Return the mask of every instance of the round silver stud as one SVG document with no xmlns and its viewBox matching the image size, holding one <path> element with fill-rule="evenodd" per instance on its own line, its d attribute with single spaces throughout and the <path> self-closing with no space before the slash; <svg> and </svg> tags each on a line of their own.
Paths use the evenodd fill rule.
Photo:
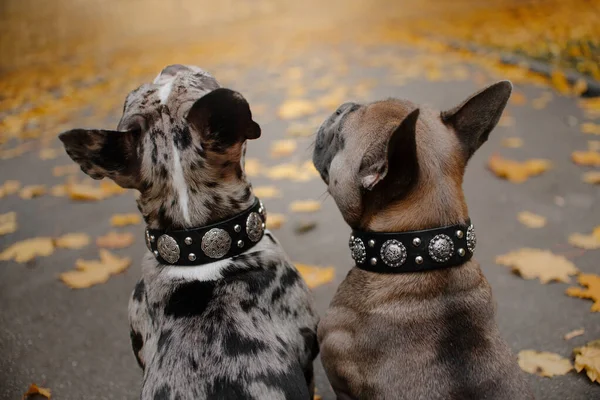
<svg viewBox="0 0 600 400">
<path fill-rule="evenodd" d="M 443 234 L 435 235 L 431 240 L 428 247 L 428 252 L 430 256 L 434 261 L 439 262 L 445 262 L 449 260 L 452 256 L 454 252 L 454 244 L 451 238 L 447 235 Z"/>
<path fill-rule="evenodd" d="M 206 233 L 202 238 L 201 247 L 202 251 L 210 258 L 220 258 L 227 254 L 231 246 L 232 239 L 226 231 L 222 229 L 218 228 L 213 228 Z"/>
<path fill-rule="evenodd" d="M 234 231 L 238 233 L 241 232 L 241 226 L 238 224 L 237 223 L 234 227 Z"/>
<path fill-rule="evenodd" d="M 154 235 L 150 235 L 150 241 L 153 242 L 155 241 L 155 236 Z"/>
<path fill-rule="evenodd" d="M 457 230 L 455 233 L 456 237 L 460 239 L 463 238 L 464 234 L 462 230 Z"/>
<path fill-rule="evenodd" d="M 145 232 L 145 242 L 147 246 L 147 248 L 151 251 L 152 251 L 151 244 L 150 235 L 148 229 L 146 229 Z"/>
<path fill-rule="evenodd" d="M 180 250 L 178 245 L 175 239 L 168 235 L 164 234 L 158 238 L 157 248 L 160 255 L 164 260 L 171 264 L 172 264 L 178 261 L 180 257 Z"/>
<path fill-rule="evenodd" d="M 262 223 L 261 226 L 263 230 L 266 228 L 266 224 L 264 223 Z"/>
<path fill-rule="evenodd" d="M 246 223 L 246 232 L 249 239 L 253 242 L 259 241 L 262 237 L 264 230 L 264 224 L 259 214 L 253 211 L 248 217 Z"/>
<path fill-rule="evenodd" d="M 194 261 L 196 260 L 196 255 L 193 253 L 191 253 L 188 255 L 188 259 L 193 262 Z"/>
<path fill-rule="evenodd" d="M 371 248 L 375 246 L 375 241 L 372 239 L 368 241 L 369 248 L 370 246 Z"/>
<path fill-rule="evenodd" d="M 468 227 L 467 232 L 467 248 L 469 252 L 473 253 L 475 249 L 477 241 L 476 233 L 475 232 L 474 227 L 472 224 Z"/>
<path fill-rule="evenodd" d="M 192 243 L 192 239 L 191 237 L 187 237 L 184 239 L 184 243 L 187 245 L 191 245 Z"/>
<path fill-rule="evenodd" d="M 417 247 L 421 245 L 421 239 L 417 237 L 415 237 L 412 241 L 413 246 Z"/>
<path fill-rule="evenodd" d="M 374 266 L 377 264 L 377 259 L 374 257 L 370 259 L 370 263 L 373 267 Z"/>
<path fill-rule="evenodd" d="M 466 253 L 464 249 L 465 248 L 459 248 L 457 251 L 458 255 L 462 257 L 465 256 L 465 252 Z"/>
<path fill-rule="evenodd" d="M 424 261 L 423 257 L 421 256 L 417 256 L 415 259 L 415 263 L 419 265 L 423 263 Z"/>
<path fill-rule="evenodd" d="M 358 263 L 361 264 L 365 261 L 366 257 L 366 252 L 365 247 L 363 242 L 360 238 L 356 238 L 352 235 L 349 244 L 352 258 Z"/>
<path fill-rule="evenodd" d="M 245 245 L 244 244 L 243 240 L 238 240 L 237 245 L 240 249 L 241 248 Z"/>
<path fill-rule="evenodd" d="M 406 261 L 407 255 L 407 251 L 405 247 L 401 242 L 397 240 L 392 239 L 385 241 L 381 248 L 380 253 L 382 259 L 385 264 L 391 267 L 397 267 L 401 265 Z"/>
<path fill-rule="evenodd" d="M 156 259 L 157 257 L 158 259 L 159 254 L 157 250 L 154 250 L 153 253 Z"/>
</svg>

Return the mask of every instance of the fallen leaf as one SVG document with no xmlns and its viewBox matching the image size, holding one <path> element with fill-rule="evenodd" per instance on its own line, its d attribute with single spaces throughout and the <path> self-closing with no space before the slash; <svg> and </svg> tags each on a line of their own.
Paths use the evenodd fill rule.
<svg viewBox="0 0 600 400">
<path fill-rule="evenodd" d="M 525 279 L 534 279 L 538 278 L 544 284 L 554 281 L 569 283 L 570 280 L 569 276 L 577 274 L 579 271 L 573 263 L 564 257 L 545 250 L 530 248 L 524 248 L 501 256 L 496 256 L 496 263 L 510 267 L 512 271 Z"/>
<path fill-rule="evenodd" d="M 600 140 L 589 140 L 587 141 L 588 145 L 588 150 L 593 151 L 600 151 Z"/>
<path fill-rule="evenodd" d="M 503 138 L 501 143 L 504 147 L 511 148 L 519 148 L 523 146 L 523 141 L 521 138 L 517 137 L 506 137 L 508 138 Z"/>
<path fill-rule="evenodd" d="M 530 228 L 540 228 L 546 225 L 546 218 L 542 216 L 526 211 L 523 211 L 518 214 L 518 220 L 524 225 Z"/>
<path fill-rule="evenodd" d="M 544 109 L 551 100 L 552 100 L 553 96 L 551 92 L 543 92 L 540 96 L 532 100 L 531 104 L 534 109 L 539 110 Z"/>
<path fill-rule="evenodd" d="M 53 176 L 57 177 L 61 177 L 67 175 L 71 175 L 76 174 L 79 170 L 80 172 L 80 166 L 77 164 L 66 164 L 68 165 L 55 166 L 53 169 Z"/>
<path fill-rule="evenodd" d="M 511 96 L 510 98 L 510 102 L 515 105 L 522 105 L 526 104 L 527 99 L 525 95 L 522 92 L 514 91 Z"/>
<path fill-rule="evenodd" d="M 526 181 L 530 177 L 537 176 L 550 169 L 551 165 L 549 161 L 541 159 L 533 159 L 522 162 L 506 159 L 498 155 L 493 155 L 488 161 L 488 166 L 491 171 L 495 173 L 498 177 L 506 179 L 514 183 L 521 183 Z"/>
<path fill-rule="evenodd" d="M 297 147 L 296 141 L 292 139 L 288 139 L 286 140 L 279 140 L 272 143 L 270 153 L 272 157 L 277 158 L 287 156 L 293 154 Z"/>
<path fill-rule="evenodd" d="M 582 176 L 582 181 L 586 183 L 593 184 L 600 184 L 600 171 L 591 171 L 584 173 Z"/>
<path fill-rule="evenodd" d="M 99 187 L 86 183 L 72 183 L 67 185 L 67 192 L 70 198 L 74 200 L 87 201 L 94 201 L 101 200 L 107 198 L 107 193 Z"/>
<path fill-rule="evenodd" d="M 269 213 L 267 219 L 266 225 L 267 229 L 274 229 L 272 230 L 278 229 L 282 226 L 286 219 L 284 215 L 282 214 L 273 213 Z"/>
<path fill-rule="evenodd" d="M 29 398 L 29 397 L 33 395 L 37 395 L 45 397 L 48 399 L 52 398 L 51 397 L 51 390 L 47 388 L 40 387 L 35 384 L 31 384 L 27 391 L 23 396 L 23 400 L 25 400 Z"/>
<path fill-rule="evenodd" d="M 24 199 L 30 199 L 44 195 L 47 191 L 47 190 L 45 185 L 30 185 L 22 188 L 19 193 L 19 196 Z"/>
<path fill-rule="evenodd" d="M 255 188 L 254 187 L 253 191 L 256 196 L 260 198 L 269 198 L 282 197 L 282 195 L 280 191 L 277 187 L 271 186 L 260 186 Z"/>
<path fill-rule="evenodd" d="M 59 154 L 59 150 L 50 148 L 46 148 L 39 151 L 39 158 L 42 160 L 48 160 L 57 158 Z"/>
<path fill-rule="evenodd" d="M 82 248 L 86 246 L 90 243 L 90 237 L 85 233 L 69 233 L 71 234 L 66 234 L 62 236 L 55 239 L 55 245 L 57 248 L 74 249 L 78 249 Z"/>
<path fill-rule="evenodd" d="M 245 160 L 244 170 L 246 175 L 250 177 L 255 177 L 259 175 L 262 168 L 262 166 L 259 160 L 257 159 L 256 159 L 249 158 Z"/>
<path fill-rule="evenodd" d="M 308 287 L 312 289 L 332 281 L 334 277 L 335 271 L 334 267 L 320 267 L 314 266 L 298 263 L 293 263 L 305 281 Z"/>
<path fill-rule="evenodd" d="M 135 225 L 141 223 L 141 218 L 139 214 L 133 213 L 126 214 L 116 214 L 111 217 L 110 222 L 111 226 L 120 227 L 131 225 Z"/>
<path fill-rule="evenodd" d="M 575 297 L 586 299 L 590 299 L 594 301 L 594 302 L 591 308 L 591 312 L 600 312 L 600 276 L 593 274 L 580 274 L 577 279 L 579 284 L 585 287 L 585 289 L 577 287 L 571 287 L 567 289 L 566 294 L 570 296 Z"/>
<path fill-rule="evenodd" d="M 24 263 L 32 260 L 37 257 L 50 256 L 54 251 L 54 244 L 52 238 L 48 237 L 40 237 L 36 238 L 28 239 L 15 243 L 0 253 L 0 261 L 6 261 L 12 259 L 19 263 Z"/>
<path fill-rule="evenodd" d="M 13 180 L 6 180 L 2 186 L 1 192 L 5 195 L 11 195 L 17 193 L 21 187 L 21 183 L 19 181 Z"/>
<path fill-rule="evenodd" d="M 67 195 L 67 185 L 65 184 L 59 184 L 54 186 L 50 189 L 50 191 L 51 195 L 57 197 L 63 197 Z"/>
<path fill-rule="evenodd" d="M 108 248 L 115 249 L 125 248 L 131 246 L 134 241 L 134 235 L 129 232 L 121 232 L 111 231 L 105 235 L 97 238 L 96 243 L 98 247 Z"/>
<path fill-rule="evenodd" d="M 299 223 L 298 223 L 294 229 L 295 234 L 304 234 L 313 230 L 317 227 L 317 222 L 313 221 L 303 221 Z"/>
<path fill-rule="evenodd" d="M 291 203 L 289 207 L 290 211 L 295 212 L 301 212 L 305 213 L 318 211 L 321 207 L 321 203 L 317 201 L 313 200 L 305 200 L 303 201 L 295 201 Z"/>
<path fill-rule="evenodd" d="M 113 181 L 109 180 L 104 180 L 100 182 L 100 189 L 106 194 L 106 198 L 113 195 L 117 195 L 125 193 L 128 190 L 118 185 Z"/>
<path fill-rule="evenodd" d="M 594 340 L 581 347 L 574 348 L 575 362 L 575 368 L 578 373 L 585 369 L 588 377 L 591 381 L 600 383 L 600 340 Z"/>
<path fill-rule="evenodd" d="M 561 376 L 566 374 L 573 369 L 571 362 L 567 359 L 557 354 L 549 352 L 540 352 L 533 350 L 523 350 L 518 353 L 518 364 L 523 371 L 545 377 Z"/>
<path fill-rule="evenodd" d="M 131 259 L 127 257 L 122 258 L 115 255 L 104 249 L 99 249 L 100 260 L 86 260 L 78 259 L 76 262 L 76 269 L 61 274 L 60 279 L 68 286 L 75 289 L 87 288 L 99 284 L 107 282 L 111 275 L 119 274 L 126 270 L 131 264 Z"/>
<path fill-rule="evenodd" d="M 585 122 L 587 123 L 583 123 L 580 125 L 580 129 L 582 133 L 589 134 L 600 135 L 600 124 L 590 123 L 592 122 Z"/>
<path fill-rule="evenodd" d="M 572 161 L 576 164 L 584 166 L 600 166 L 600 152 L 594 151 L 574 151 L 572 154 Z"/>
<path fill-rule="evenodd" d="M 17 229 L 17 225 L 16 212 L 10 212 L 5 214 L 0 214 L 0 236 L 15 232 Z"/>
<path fill-rule="evenodd" d="M 569 340 L 575 337 L 581 336 L 582 335 L 586 332 L 585 331 L 582 327 L 581 329 L 578 329 L 571 331 L 564 335 L 564 340 Z"/>
<path fill-rule="evenodd" d="M 294 123 L 289 126 L 286 131 L 287 135 L 294 137 L 307 137 L 315 135 L 315 129 L 313 126 L 306 124 Z"/>
<path fill-rule="evenodd" d="M 278 111 L 278 116 L 282 119 L 293 119 L 313 114 L 318 110 L 313 102 L 308 100 L 298 99 L 293 99 L 291 100 L 286 100 L 280 107 Z"/>
<path fill-rule="evenodd" d="M 505 127 L 513 127 L 515 124 L 515 119 L 513 116 L 507 115 L 503 115 L 500 119 L 498 123 L 498 126 Z"/>
<path fill-rule="evenodd" d="M 571 94 L 571 88 L 565 75 L 562 71 L 556 70 L 551 73 L 551 80 L 555 88 L 562 94 Z"/>
<path fill-rule="evenodd" d="M 600 248 L 600 225 L 594 229 L 592 233 L 588 235 L 579 233 L 574 233 L 569 236 L 568 240 L 570 244 L 576 247 L 588 250 L 591 250 Z"/>
</svg>

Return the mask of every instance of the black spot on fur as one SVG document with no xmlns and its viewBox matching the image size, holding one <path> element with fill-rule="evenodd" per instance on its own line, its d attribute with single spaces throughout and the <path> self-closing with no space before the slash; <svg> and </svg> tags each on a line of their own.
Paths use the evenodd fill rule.
<svg viewBox="0 0 600 400">
<path fill-rule="evenodd" d="M 234 282 L 242 282 L 246 283 L 248 292 L 259 297 L 267 288 L 269 288 L 276 278 L 276 273 L 277 263 L 271 262 L 263 268 L 241 268 L 235 264 L 231 264 L 222 271 L 222 275 L 226 283 Z M 237 259 L 240 260 L 241 256 Z"/>
<path fill-rule="evenodd" d="M 191 368 L 195 371 L 197 371 L 198 367 L 198 364 L 194 357 L 190 355 L 189 359 Z"/>
<path fill-rule="evenodd" d="M 145 284 L 143 279 L 139 281 L 138 281 L 135 287 L 133 295 L 133 299 L 137 301 L 138 302 L 142 302 L 145 291 Z"/>
<path fill-rule="evenodd" d="M 319 345 L 317 339 L 316 333 L 311 329 L 307 327 L 304 327 L 299 330 L 304 340 L 304 351 L 310 354 L 312 359 L 316 358 L 319 352 Z"/>
<path fill-rule="evenodd" d="M 166 180 L 168 179 L 169 174 L 167 169 L 165 165 L 164 164 L 160 166 L 159 172 L 161 179 Z"/>
<path fill-rule="evenodd" d="M 166 384 L 163 384 L 162 386 L 157 389 L 154 393 L 153 400 L 170 400 L 171 394 L 171 387 Z"/>
<path fill-rule="evenodd" d="M 245 389 L 244 381 L 240 379 L 231 380 L 224 376 L 217 376 L 209 387 L 206 394 L 206 399 L 246 399 L 249 397 Z"/>
<path fill-rule="evenodd" d="M 159 354 L 163 354 L 165 351 L 165 346 L 169 346 L 171 341 L 172 331 L 172 330 L 168 329 L 170 330 L 162 330 L 157 343 L 157 350 Z"/>
<path fill-rule="evenodd" d="M 309 399 L 311 398 L 308 387 L 306 383 L 305 377 L 303 372 L 298 364 L 293 364 L 288 371 L 281 372 L 267 371 L 258 377 L 257 380 L 269 387 L 277 388 L 282 391 L 286 400 L 296 400 Z"/>
<path fill-rule="evenodd" d="M 143 346 L 143 338 L 141 334 L 142 333 L 136 332 L 132 329 L 130 331 L 130 336 L 132 348 L 134 354 L 137 362 L 139 366 L 140 366 L 143 370 L 144 366 L 140 357 L 139 353 Z"/>
<path fill-rule="evenodd" d="M 192 138 L 188 127 L 186 126 L 182 128 L 174 128 L 173 137 L 174 142 L 176 146 L 179 150 L 184 150 L 192 145 Z"/>
<path fill-rule="evenodd" d="M 257 306 L 257 302 L 256 299 L 253 299 L 249 300 L 244 300 L 240 301 L 240 306 L 245 313 L 249 312 L 249 311 Z"/>
<path fill-rule="evenodd" d="M 200 146 L 195 148 L 197 149 L 196 150 L 197 154 L 204 158 L 206 154 L 204 148 Z"/>
<path fill-rule="evenodd" d="M 158 156 L 158 152 L 157 145 L 154 141 L 153 143 L 153 146 L 151 154 L 151 157 L 153 165 L 156 165 Z"/>
<path fill-rule="evenodd" d="M 223 339 L 223 345 L 225 354 L 232 357 L 240 355 L 255 355 L 260 351 L 267 349 L 266 344 L 262 341 L 244 336 L 232 326 L 226 332 L 225 336 Z"/>
<path fill-rule="evenodd" d="M 214 188 L 218 186 L 219 184 L 219 182 L 215 181 L 209 181 L 205 183 L 206 187 L 210 188 Z"/>
<path fill-rule="evenodd" d="M 297 283 L 300 279 L 300 277 L 297 271 L 292 267 L 288 265 L 286 270 L 283 274 L 281 278 L 281 285 L 285 288 L 290 287 Z"/>
<path fill-rule="evenodd" d="M 184 283 L 177 287 L 171 295 L 165 308 L 165 314 L 177 318 L 183 318 L 202 315 L 213 298 L 213 293 L 215 286 L 214 282 L 193 281 Z"/>
<path fill-rule="evenodd" d="M 251 188 L 249 186 L 244 189 L 244 193 L 240 199 L 241 202 L 245 202 L 249 200 L 252 194 Z"/>
<path fill-rule="evenodd" d="M 284 291 L 283 290 L 281 287 L 277 287 L 273 292 L 271 298 L 271 302 L 273 302 L 273 303 L 279 300 L 281 297 Z"/>
</svg>

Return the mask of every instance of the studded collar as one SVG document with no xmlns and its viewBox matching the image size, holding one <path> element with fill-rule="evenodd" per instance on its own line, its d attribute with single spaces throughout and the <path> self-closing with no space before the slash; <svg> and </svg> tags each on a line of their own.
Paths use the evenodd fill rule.
<svg viewBox="0 0 600 400">
<path fill-rule="evenodd" d="M 195 266 L 209 263 L 238 255 L 253 247 L 263 237 L 266 221 L 266 211 L 261 201 L 257 198 L 255 202 L 250 208 L 231 218 L 214 224 L 194 229 L 170 231 L 158 230 L 147 228 L 145 232 L 146 245 L 160 263 L 181 266 Z"/>
<path fill-rule="evenodd" d="M 396 273 L 419 272 L 452 267 L 462 265 L 472 257 L 476 244 L 476 234 L 473 226 L 468 219 L 465 225 L 460 224 L 426 230 L 392 233 L 353 231 L 349 243 L 352 258 L 358 268 L 372 272 L 387 273 Z"/>
</svg>

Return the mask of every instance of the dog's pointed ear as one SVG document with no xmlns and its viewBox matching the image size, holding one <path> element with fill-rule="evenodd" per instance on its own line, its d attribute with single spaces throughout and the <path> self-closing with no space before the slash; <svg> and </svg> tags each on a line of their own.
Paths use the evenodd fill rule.
<svg viewBox="0 0 600 400">
<path fill-rule="evenodd" d="M 121 186 L 127 188 L 138 188 L 141 163 L 138 153 L 138 147 L 140 136 L 140 131 L 120 131 L 98 130 L 75 129 L 60 134 L 59 138 L 62 142 L 68 155 L 81 167 L 82 171 L 94 179 L 102 179 L 107 176 Z"/>
<path fill-rule="evenodd" d="M 512 84 L 508 81 L 500 81 L 474 94 L 461 104 L 453 109 L 441 113 L 441 117 L 443 122 L 454 130 L 466 152 L 467 160 L 488 138 L 490 133 L 497 124 L 510 97 L 512 90 Z"/>
<path fill-rule="evenodd" d="M 187 116 L 187 121 L 201 136 L 206 141 L 215 141 L 226 144 L 231 144 L 248 139 L 256 139 L 260 137 L 261 133 L 260 126 L 253 120 L 249 104 L 241 94 L 235 91 L 224 88 L 219 88 L 205 95 L 196 101 L 191 108 Z"/>
<path fill-rule="evenodd" d="M 371 190 L 388 175 L 389 171 L 404 167 L 417 167 L 416 131 L 416 126 L 420 111 L 418 108 L 407 115 L 395 129 L 391 135 L 384 150 L 386 154 L 373 154 L 365 156 L 362 161 L 359 173 L 362 185 L 366 190 Z"/>
</svg>

